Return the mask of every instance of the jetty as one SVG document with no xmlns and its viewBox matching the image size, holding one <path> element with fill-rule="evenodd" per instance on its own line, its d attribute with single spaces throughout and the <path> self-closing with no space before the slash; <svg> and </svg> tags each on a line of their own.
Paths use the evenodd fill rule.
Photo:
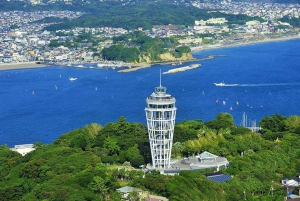
<svg viewBox="0 0 300 201">
<path fill-rule="evenodd" d="M 135 64 L 135 66 L 127 65 L 129 68 L 120 70 L 117 72 L 123 73 L 136 71 L 141 69 L 151 67 L 151 64 L 143 63 L 141 63 L 138 65 Z"/>
<path fill-rule="evenodd" d="M 162 73 L 164 74 L 170 74 L 174 73 L 183 72 L 189 70 L 191 70 L 197 68 L 201 66 L 201 64 L 193 64 L 189 66 L 186 66 L 182 67 L 169 70 L 165 72 Z"/>
</svg>

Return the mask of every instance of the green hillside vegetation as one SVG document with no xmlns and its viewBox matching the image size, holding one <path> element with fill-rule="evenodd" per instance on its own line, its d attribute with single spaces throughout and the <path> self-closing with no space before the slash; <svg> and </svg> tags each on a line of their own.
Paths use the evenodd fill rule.
<svg viewBox="0 0 300 201">
<path fill-rule="evenodd" d="M 177 58 L 181 58 L 184 53 L 191 54 L 191 49 L 188 47 L 175 47 L 179 45 L 179 42 L 173 38 L 157 38 L 159 37 L 152 38 L 148 36 L 143 32 L 139 31 L 135 31 L 128 34 L 113 38 L 113 43 L 115 44 L 111 46 L 102 50 L 102 57 L 108 60 L 115 60 L 128 62 L 132 62 L 136 61 L 141 62 L 145 62 L 145 58 L 147 58 L 151 61 L 161 61 L 160 54 L 170 52 L 173 56 Z"/>
<path fill-rule="evenodd" d="M 280 21 L 289 23 L 291 26 L 296 27 L 300 27 L 300 19 L 298 18 L 290 18 L 286 16 L 278 20 Z"/>
<path fill-rule="evenodd" d="M 230 164 L 229 168 L 221 170 L 226 174 L 231 174 L 233 178 L 225 183 L 216 183 L 206 179 L 204 174 L 213 171 L 209 169 L 195 172 L 181 171 L 179 175 L 173 176 L 160 175 L 157 171 L 146 174 L 138 167 L 151 161 L 146 125 L 138 123 L 129 123 L 123 116 L 116 122 L 107 124 L 103 126 L 93 123 L 62 135 L 52 143 L 47 145 L 35 144 L 37 149 L 23 157 L 19 154 L 10 150 L 7 146 L 0 146 L 0 201 L 27 200 L 45 200 L 49 201 L 72 200 L 120 200 L 120 195 L 114 190 L 125 185 L 137 187 L 155 194 L 165 196 L 172 200 L 188 200 L 192 201 L 209 200 L 223 201 L 243 200 L 246 195 L 247 200 L 274 200 L 282 201 L 286 193 L 282 188 L 280 181 L 283 177 L 293 178 L 299 173 L 300 165 L 300 116 L 285 117 L 280 115 L 275 115 L 264 117 L 259 124 L 263 128 L 262 133 L 254 133 L 247 129 L 234 126 L 232 115 L 225 113 L 220 113 L 215 119 L 204 123 L 199 119 L 180 122 L 175 125 L 174 143 L 172 155 L 180 158 L 197 154 L 206 151 L 225 157 L 229 160 Z M 117 167 L 121 167 L 118 171 Z"/>
<path fill-rule="evenodd" d="M 79 1 L 73 1 L 72 5 L 67 5 L 62 1 L 55 1 L 57 2 L 46 5 L 25 5 L 21 3 L 10 2 L 0 3 L 0 10 L 15 10 L 28 11 L 55 10 L 53 11 L 63 10 L 78 11 L 86 13 L 77 19 L 66 22 L 65 18 L 60 20 L 54 19 L 47 19 L 47 21 L 63 22 L 58 24 L 47 27 L 45 29 L 52 31 L 56 30 L 69 29 L 76 27 L 109 27 L 124 28 L 129 30 L 136 29 L 140 26 L 147 30 L 151 30 L 153 25 L 166 25 L 170 24 L 188 26 L 193 26 L 195 21 L 201 19 L 206 20 L 213 17 L 224 17 L 229 21 L 228 24 L 244 24 L 245 21 L 256 20 L 262 21 L 262 18 L 255 18 L 244 15 L 240 15 L 226 14 L 218 12 L 209 12 L 206 10 L 201 10 L 183 2 L 175 4 L 171 2 L 164 1 L 156 2 L 143 1 L 131 2 L 123 2 L 107 1 L 103 2 L 97 1 L 91 1 L 87 2 Z"/>
<path fill-rule="evenodd" d="M 104 1 L 92 0 L 82 1 L 84 0 L 72 0 L 72 4 L 66 4 L 65 1 L 58 1 L 42 0 L 43 5 L 37 4 L 39 5 L 32 5 L 25 1 L 0 1 L 0 11 L 10 11 L 14 10 L 29 11 L 52 10 L 69 10 L 74 11 L 93 12 L 97 12 L 100 6 L 108 10 L 111 6 L 126 5 L 139 4 L 137 3 L 145 4 L 149 4 L 157 3 L 157 1 L 142 0 L 136 1 L 124 0 L 120 1 L 108 0 Z M 176 1 L 160 0 L 158 4 L 166 4 L 180 6 L 190 6 L 191 1 Z M 275 3 L 286 3 L 286 4 L 290 3 L 295 4 L 300 3 L 300 0 L 273 0 L 267 2 Z M 209 3 L 216 3 L 221 1 L 204 0 L 199 1 L 202 2 Z M 259 1 L 253 0 L 247 0 L 247 2 L 257 2 Z M 259 2 L 265 2 L 267 1 L 263 0 Z M 244 0 L 238 0 L 241 1 L 246 1 Z"/>
<path fill-rule="evenodd" d="M 82 43 L 90 43 L 93 45 L 89 49 L 93 51 L 95 55 L 101 55 L 102 59 L 108 60 L 130 62 L 143 62 L 152 61 L 154 62 L 161 61 L 160 55 L 164 53 L 169 53 L 176 59 L 188 54 L 192 59 L 191 50 L 189 47 L 184 46 L 180 46 L 178 40 L 173 37 L 160 38 L 158 37 L 153 38 L 147 35 L 141 31 L 135 31 L 128 34 L 119 36 L 113 38 L 113 45 L 106 47 L 102 49 L 98 48 L 100 42 L 103 42 L 103 40 L 96 37 L 90 32 L 85 32 L 80 34 L 75 38 L 71 40 L 69 39 L 64 42 L 60 42 L 57 40 L 51 40 L 49 46 L 50 47 L 55 47 L 64 46 L 70 48 L 74 48 L 78 47 Z M 63 32 L 57 32 L 56 35 L 63 35 Z"/>
</svg>

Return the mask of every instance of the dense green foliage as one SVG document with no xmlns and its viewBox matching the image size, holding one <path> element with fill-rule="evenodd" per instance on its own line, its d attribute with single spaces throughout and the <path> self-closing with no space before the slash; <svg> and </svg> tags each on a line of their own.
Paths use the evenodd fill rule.
<svg viewBox="0 0 300 201">
<path fill-rule="evenodd" d="M 296 27 L 300 27 L 300 19 L 298 18 L 290 18 L 286 16 L 278 20 L 280 21 L 289 23 L 291 26 Z"/>
<path fill-rule="evenodd" d="M 209 12 L 206 10 L 201 10 L 192 6 L 188 6 L 184 4 L 176 5 L 166 2 L 138 2 L 126 4 L 122 4 L 114 2 L 109 2 L 101 3 L 94 2 L 90 4 L 80 6 L 81 11 L 86 11 L 86 14 L 78 18 L 65 23 L 58 24 L 45 28 L 48 30 L 56 30 L 67 29 L 77 27 L 109 27 L 124 28 L 130 30 L 142 27 L 150 31 L 153 25 L 166 25 L 171 24 L 175 25 L 194 26 L 195 20 L 199 20 L 201 19 L 206 20 L 213 17 L 225 17 L 229 22 L 229 24 L 243 24 L 247 21 L 254 20 L 263 20 L 260 18 L 243 15 L 226 14 L 218 12 Z M 69 6 L 63 6 L 69 10 L 78 10 L 75 5 Z"/>
<path fill-rule="evenodd" d="M 102 57 L 108 60 L 115 60 L 129 62 L 143 62 L 147 59 L 151 61 L 161 61 L 160 55 L 167 52 L 171 52 L 175 57 L 179 58 L 185 53 L 191 53 L 191 49 L 188 47 L 176 47 L 179 43 L 173 38 L 160 38 L 156 37 L 154 38 L 147 36 L 144 32 L 136 31 L 129 34 L 113 38 L 114 43 L 115 44 L 111 46 L 102 50 Z"/>
<path fill-rule="evenodd" d="M 150 162 L 150 153 L 146 127 L 138 123 L 129 123 L 123 116 L 116 123 L 109 123 L 103 127 L 94 123 L 64 134 L 48 146 L 35 143 L 37 149 L 23 157 L 19 154 L 10 150 L 7 146 L 0 146 L 0 200 L 95 200 L 120 200 L 120 195 L 115 190 L 125 184 L 143 189 L 155 194 L 165 196 L 172 200 L 189 200 L 193 201 L 202 200 L 243 200 L 246 196 L 248 200 L 283 200 L 285 193 L 279 181 L 284 177 L 296 177 L 300 168 L 300 140 L 299 136 L 300 124 L 300 117 L 296 116 L 285 117 L 280 115 L 267 116 L 261 120 L 260 125 L 263 129 L 262 134 L 254 133 L 247 129 L 234 126 L 232 116 L 226 113 L 220 113 L 212 123 L 207 122 L 203 124 L 201 120 L 184 121 L 176 124 L 173 150 L 172 155 L 176 157 L 189 156 L 208 151 L 214 154 L 227 157 L 230 163 L 229 168 L 221 170 L 227 174 L 231 174 L 233 178 L 225 183 L 216 183 L 206 179 L 205 173 L 213 171 L 209 169 L 195 172 L 181 171 L 179 175 L 173 176 L 160 175 L 157 171 L 144 175 L 143 171 L 124 168 L 118 169 L 110 164 L 116 163 L 138 167 L 142 164 Z M 131 194 L 133 200 L 138 195 Z M 216 127 L 219 122 L 223 127 Z"/>
<path fill-rule="evenodd" d="M 102 51 L 102 57 L 108 60 L 131 62 L 138 61 L 139 59 L 139 50 L 136 48 L 132 48 L 121 45 L 113 45 L 108 48 L 104 48 Z"/>
<path fill-rule="evenodd" d="M 198 120 L 186 121 L 178 123 L 175 124 L 174 139 L 172 140 L 176 143 L 177 142 L 181 142 L 181 143 L 186 141 L 189 140 L 197 139 L 198 138 L 197 134 L 199 129 L 203 128 L 203 124 L 201 120 L 200 119 L 196 119 Z"/>
<path fill-rule="evenodd" d="M 76 0 L 72 0 L 72 4 L 66 4 L 65 1 L 58 1 L 42 0 L 41 2 L 49 4 L 39 5 L 32 5 L 25 1 L 9 1 L 0 1 L 0 11 L 11 11 L 16 10 L 29 11 L 52 10 L 69 10 L 73 11 L 94 12 L 98 12 L 100 7 L 103 9 L 100 11 L 110 10 L 110 7 L 114 6 L 118 6 L 133 5 L 137 3 L 144 4 L 150 4 L 157 3 L 157 1 L 142 0 L 136 1 L 125 0 L 119 1 L 107 0 L 109 1 L 88 0 L 90 1 Z M 161 4 L 167 4 L 181 6 L 187 6 L 192 1 L 174 1 L 176 2 L 166 0 L 162 0 L 158 2 Z M 299 0 L 272 0 L 271 3 L 291 3 L 295 4 L 300 2 Z M 216 1 L 201 0 L 200 2 L 212 2 L 216 3 Z M 251 0 L 247 0 L 247 2 L 251 2 Z M 237 0 L 240 1 L 245 1 L 243 0 Z M 256 2 L 258 1 L 253 1 Z"/>
</svg>

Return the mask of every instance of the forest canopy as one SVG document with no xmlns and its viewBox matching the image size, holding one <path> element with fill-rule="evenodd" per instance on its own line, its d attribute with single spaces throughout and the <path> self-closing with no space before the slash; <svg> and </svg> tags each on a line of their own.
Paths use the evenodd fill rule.
<svg viewBox="0 0 300 201">
<path fill-rule="evenodd" d="M 146 174 L 139 166 L 151 162 L 147 130 L 146 126 L 135 122 L 131 123 L 126 121 L 125 117 L 121 117 L 117 122 L 112 122 L 103 126 L 93 123 L 60 136 L 57 140 L 50 144 L 35 143 L 36 149 L 24 156 L 11 150 L 6 146 L 0 146 L 0 200 L 120 200 L 121 196 L 116 189 L 126 185 L 136 187 L 154 194 L 167 197 L 171 200 L 225 200 L 243 200 L 246 196 L 248 200 L 282 200 L 287 193 L 280 183 L 282 178 L 293 178 L 299 173 L 300 165 L 300 116 L 285 117 L 278 114 L 264 117 L 259 124 L 262 128 L 261 133 L 254 133 L 249 129 L 237 127 L 234 123 L 232 116 L 227 113 L 219 113 L 215 119 L 204 123 L 199 119 L 180 122 L 175 125 L 174 142 L 171 157 L 178 158 L 195 155 L 205 151 L 228 158 L 230 166 L 222 171 L 226 174 L 232 175 L 232 179 L 225 183 L 216 183 L 207 179 L 204 174 L 215 171 L 210 169 L 195 171 L 182 171 L 177 175 L 173 176 L 161 175 L 157 170 Z M 220 122 L 223 127 L 216 127 Z M 297 193 L 297 187 L 293 192 Z"/>
<path fill-rule="evenodd" d="M 136 31 L 129 34 L 113 38 L 114 45 L 103 49 L 101 53 L 103 58 L 107 60 L 121 61 L 130 62 L 144 62 L 144 57 L 146 57 L 151 61 L 161 61 L 160 54 L 170 52 L 173 56 L 177 58 L 181 58 L 184 53 L 191 54 L 191 48 L 184 46 L 179 46 L 179 42 L 172 38 L 159 38 L 157 37 L 153 38 L 140 31 Z"/>
<path fill-rule="evenodd" d="M 66 27 L 70 28 L 79 27 L 107 27 L 124 28 L 129 30 L 133 30 L 139 27 L 143 27 L 144 30 L 151 30 L 153 25 L 171 25 L 194 26 L 196 20 L 205 20 L 212 18 L 224 17 L 228 20 L 228 24 L 243 24 L 247 21 L 254 20 L 264 21 L 258 17 L 252 17 L 240 14 L 236 15 L 232 14 L 227 14 L 219 12 L 210 12 L 207 10 L 202 10 L 192 6 L 188 6 L 183 4 L 177 5 L 165 2 L 137 2 L 130 4 L 120 4 L 112 2 L 105 2 L 96 6 L 86 5 L 93 8 L 87 10 L 84 15 L 76 19 L 47 27 L 44 29 L 52 31 L 66 29 Z M 84 12 L 87 7 L 83 6 L 80 10 Z"/>
</svg>

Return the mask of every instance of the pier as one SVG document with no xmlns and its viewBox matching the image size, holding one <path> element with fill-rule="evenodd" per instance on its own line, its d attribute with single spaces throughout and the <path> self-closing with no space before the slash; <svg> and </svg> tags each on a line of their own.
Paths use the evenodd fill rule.
<svg viewBox="0 0 300 201">
<path fill-rule="evenodd" d="M 193 65 L 182 67 L 169 70 L 165 72 L 162 73 L 164 74 L 168 74 L 181 72 L 194 69 L 199 67 L 202 65 L 200 64 L 193 64 Z"/>
<path fill-rule="evenodd" d="M 118 72 L 122 73 L 131 72 L 141 69 L 151 67 L 151 64 L 141 64 L 137 66 L 135 63 L 136 66 L 132 66 L 128 65 L 129 68 L 120 70 Z"/>
</svg>

